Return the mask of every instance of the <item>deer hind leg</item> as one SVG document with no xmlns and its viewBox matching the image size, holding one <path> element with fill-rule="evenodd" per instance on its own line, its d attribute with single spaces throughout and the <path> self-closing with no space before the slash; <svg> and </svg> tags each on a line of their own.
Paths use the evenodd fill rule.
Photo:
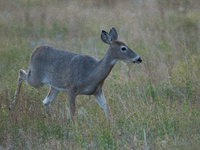
<svg viewBox="0 0 200 150">
<path fill-rule="evenodd" d="M 17 89 L 14 96 L 14 102 L 13 100 L 11 104 L 15 104 L 16 100 L 19 96 L 21 85 L 23 81 L 27 79 L 27 74 L 24 70 L 20 69 L 19 72 L 18 82 Z M 11 109 L 11 105 L 10 104 L 9 109 Z"/>
<path fill-rule="evenodd" d="M 37 76 L 35 76 L 35 75 L 31 73 L 31 69 L 30 68 L 27 74 L 24 70 L 20 69 L 19 72 L 18 82 L 17 89 L 14 96 L 14 101 L 10 104 L 15 104 L 16 100 L 19 96 L 21 85 L 23 81 L 25 81 L 29 84 L 36 88 L 42 87 L 43 85 L 42 81 L 41 83 L 41 78 L 37 78 Z M 9 107 L 11 110 L 11 105 Z"/>
<path fill-rule="evenodd" d="M 15 98 L 13 99 L 16 99 L 19 95 L 20 90 L 22 82 L 27 79 L 27 74 L 24 70 L 20 69 L 19 72 L 18 82 L 17 89 L 15 93 Z"/>
<path fill-rule="evenodd" d="M 109 105 L 108 107 L 107 102 L 102 91 L 98 91 L 98 92 L 94 94 L 95 98 L 100 106 L 102 108 L 103 108 L 104 111 L 110 121 L 113 122 L 112 116 L 110 110 Z"/>
<path fill-rule="evenodd" d="M 44 100 L 43 99 L 43 103 L 44 105 L 49 118 L 49 120 L 51 116 L 50 112 L 50 108 L 53 101 L 56 97 L 58 94 L 60 92 L 52 87 L 51 86 L 48 94 Z"/>
</svg>

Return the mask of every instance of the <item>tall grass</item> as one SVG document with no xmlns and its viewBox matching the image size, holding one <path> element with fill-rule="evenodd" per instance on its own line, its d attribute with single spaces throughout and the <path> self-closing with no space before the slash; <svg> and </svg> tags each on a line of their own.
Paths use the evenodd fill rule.
<svg viewBox="0 0 200 150">
<path fill-rule="evenodd" d="M 114 1 L 100 0 L 90 1 L 70 0 L 66 1 L 60 0 L 55 1 L 23 0 L 0 0 L 0 7 L 0 124 L 0 149 L 199 149 L 200 145 L 200 92 L 200 61 L 199 57 L 200 43 L 200 2 L 196 0 L 180 0 L 174 1 L 148 0 L 142 1 L 138 0 Z M 43 44 L 48 44 L 58 48 L 78 53 L 91 55 L 101 60 L 108 46 L 101 42 L 100 37 L 101 30 L 108 30 L 113 26 L 118 30 L 119 38 L 144 59 L 140 65 L 127 64 L 122 62 L 117 63 L 106 81 L 104 87 L 104 92 L 114 117 L 114 123 L 110 125 L 103 111 L 98 105 L 93 96 L 77 96 L 75 124 L 70 121 L 69 105 L 66 93 L 60 93 L 55 100 L 51 110 L 52 118 L 49 123 L 42 102 L 50 88 L 46 85 L 42 88 L 36 89 L 24 83 L 15 109 L 9 111 L 8 106 L 13 99 L 17 85 L 18 69 L 28 70 L 30 56 L 34 48 Z"/>
</svg>

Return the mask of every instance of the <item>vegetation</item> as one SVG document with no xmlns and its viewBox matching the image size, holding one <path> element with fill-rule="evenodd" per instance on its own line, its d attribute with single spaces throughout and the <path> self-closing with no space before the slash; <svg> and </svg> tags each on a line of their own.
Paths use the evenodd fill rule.
<svg viewBox="0 0 200 150">
<path fill-rule="evenodd" d="M 200 145 L 200 66 L 200 1 L 196 0 L 127 0 L 123 1 L 117 0 L 87 0 L 83 1 L 79 0 L 41 0 L 0 0 L 0 7 L 0 124 L 0 149 L 164 149 L 168 150 L 175 149 L 199 149 Z M 112 26 L 118 30 L 119 38 L 123 41 L 144 60 L 141 64 L 135 65 L 122 62 L 118 62 L 107 79 L 104 88 L 104 92 L 114 117 L 114 123 L 110 124 L 103 111 L 98 105 L 93 96 L 77 96 L 75 124 L 70 121 L 69 108 L 67 93 L 61 92 L 52 105 L 52 119 L 49 123 L 42 102 L 46 96 L 49 87 L 47 85 L 39 89 L 35 89 L 24 82 L 16 109 L 9 111 L 8 106 L 13 99 L 17 85 L 18 69 L 28 70 L 30 56 L 34 48 L 43 44 L 48 44 L 61 49 L 83 54 L 89 54 L 101 60 L 107 49 L 107 45 L 101 41 L 100 34 L 103 29 L 108 31 Z"/>
</svg>

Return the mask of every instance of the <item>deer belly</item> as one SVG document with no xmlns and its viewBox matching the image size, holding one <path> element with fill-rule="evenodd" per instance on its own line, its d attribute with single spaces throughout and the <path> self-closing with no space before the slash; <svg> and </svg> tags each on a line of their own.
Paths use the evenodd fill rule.
<svg viewBox="0 0 200 150">
<path fill-rule="evenodd" d="M 81 95 L 90 95 L 94 94 L 95 90 L 96 92 L 96 87 L 87 87 L 85 88 L 78 93 Z"/>
<path fill-rule="evenodd" d="M 67 92 L 69 90 L 65 88 L 61 88 L 48 84 L 51 86 L 55 89 L 59 91 Z"/>
</svg>

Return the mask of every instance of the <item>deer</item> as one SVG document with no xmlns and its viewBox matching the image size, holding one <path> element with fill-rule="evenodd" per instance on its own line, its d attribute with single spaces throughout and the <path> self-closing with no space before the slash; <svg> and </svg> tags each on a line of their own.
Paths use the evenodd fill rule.
<svg viewBox="0 0 200 150">
<path fill-rule="evenodd" d="M 106 53 L 103 58 L 99 60 L 89 55 L 79 54 L 71 52 L 65 50 L 61 50 L 48 45 L 43 45 L 35 48 L 31 55 L 30 60 L 30 64 L 27 74 L 24 70 L 20 69 L 19 73 L 17 89 L 14 96 L 14 100 L 11 104 L 15 103 L 16 98 L 19 97 L 20 90 L 22 82 L 25 81 L 30 85 L 35 88 L 41 88 L 45 84 L 49 85 L 50 87 L 49 91 L 46 97 L 43 101 L 47 114 L 50 119 L 51 116 L 50 111 L 51 105 L 54 100 L 60 91 L 68 92 L 68 97 L 70 108 L 70 116 L 72 121 L 74 122 L 75 108 L 75 100 L 78 95 L 94 95 L 95 98 L 99 105 L 104 111 L 109 120 L 112 122 L 113 118 L 109 107 L 106 100 L 102 89 L 103 89 L 104 82 L 107 77 L 116 63 L 119 61 L 127 62 L 137 64 L 141 63 L 142 59 L 134 52 L 123 42 L 118 39 L 118 34 L 115 28 L 111 28 L 109 33 L 103 30 L 102 29 L 101 36 L 101 40 L 105 43 L 109 45 Z"/>
</svg>

